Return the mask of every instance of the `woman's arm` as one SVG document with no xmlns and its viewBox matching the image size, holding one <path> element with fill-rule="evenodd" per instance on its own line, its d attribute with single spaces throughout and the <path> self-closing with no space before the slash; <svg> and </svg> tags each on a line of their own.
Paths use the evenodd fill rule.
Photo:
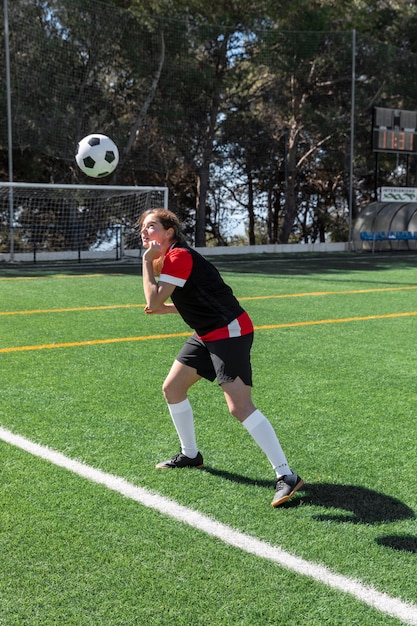
<svg viewBox="0 0 417 626">
<path fill-rule="evenodd" d="M 160 246 L 152 241 L 152 245 L 146 250 L 142 260 L 142 270 L 143 286 L 146 302 L 146 306 L 145 311 L 155 313 L 176 313 L 177 311 L 173 304 L 165 304 L 166 300 L 170 297 L 176 286 L 162 281 L 156 282 L 153 266 L 153 261 L 160 256 Z"/>
<path fill-rule="evenodd" d="M 177 309 L 173 303 L 164 303 L 157 309 L 150 309 L 146 306 L 144 310 L 146 314 L 163 314 L 178 313 Z"/>
</svg>

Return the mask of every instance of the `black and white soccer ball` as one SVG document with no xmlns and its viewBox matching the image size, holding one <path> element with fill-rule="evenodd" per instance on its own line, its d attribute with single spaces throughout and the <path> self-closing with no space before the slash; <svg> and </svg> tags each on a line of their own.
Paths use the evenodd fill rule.
<svg viewBox="0 0 417 626">
<path fill-rule="evenodd" d="M 101 134 L 90 134 L 82 139 L 78 144 L 75 157 L 78 167 L 88 176 L 94 178 L 101 178 L 107 176 L 113 172 L 117 166 L 119 161 L 119 152 L 117 146 L 108 136 Z"/>
</svg>

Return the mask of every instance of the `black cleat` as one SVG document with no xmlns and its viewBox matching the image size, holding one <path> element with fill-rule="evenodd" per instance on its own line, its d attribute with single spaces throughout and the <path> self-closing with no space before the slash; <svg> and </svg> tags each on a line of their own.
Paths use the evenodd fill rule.
<svg viewBox="0 0 417 626">
<path fill-rule="evenodd" d="M 304 484 L 304 481 L 295 473 L 283 476 L 277 479 L 275 488 L 276 490 L 275 495 L 271 503 L 271 506 L 276 507 L 283 503 L 293 496 L 297 490 L 301 488 Z"/>
<path fill-rule="evenodd" d="M 204 468 L 203 457 L 199 451 L 195 458 L 191 458 L 187 456 L 180 452 L 170 459 L 163 462 L 158 463 L 155 467 L 158 469 L 168 469 L 192 467 L 199 468 Z"/>
</svg>

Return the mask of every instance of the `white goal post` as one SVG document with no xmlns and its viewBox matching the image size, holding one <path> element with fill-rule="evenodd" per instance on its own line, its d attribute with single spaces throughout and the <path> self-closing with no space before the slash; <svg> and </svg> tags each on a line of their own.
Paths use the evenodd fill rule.
<svg viewBox="0 0 417 626">
<path fill-rule="evenodd" d="M 162 207 L 168 208 L 168 187 L 54 184 L 10 182 L 0 182 L 0 259 L 11 262 L 18 261 L 41 261 L 103 259 L 121 260 L 127 257 L 139 257 L 141 248 L 140 239 L 134 225 L 141 213 L 150 208 Z"/>
</svg>

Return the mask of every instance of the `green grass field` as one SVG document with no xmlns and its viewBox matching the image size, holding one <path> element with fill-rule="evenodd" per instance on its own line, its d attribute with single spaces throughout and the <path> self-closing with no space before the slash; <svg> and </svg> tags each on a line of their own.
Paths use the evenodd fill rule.
<svg viewBox="0 0 417 626">
<path fill-rule="evenodd" d="M 417 256 L 413 255 L 339 255 L 321 256 L 237 256 L 212 259 L 253 319 L 256 330 L 253 350 L 254 402 L 273 423 L 291 465 L 307 483 L 286 506 L 271 508 L 274 477 L 269 463 L 236 419 L 230 416 L 217 383 L 200 382 L 189 393 L 195 414 L 197 439 L 206 464 L 205 470 L 155 471 L 154 464 L 178 451 L 178 441 L 161 393 L 162 381 L 189 331 L 178 316 L 146 316 L 139 268 L 128 266 L 4 266 L 0 271 L 0 352 L 2 380 L 0 411 L 1 506 L 0 529 L 0 626 L 160 626 L 375 625 L 417 624 L 417 550 L 416 405 Z M 145 493 L 157 494 L 171 501 L 163 512 L 53 463 L 6 440 L 4 434 L 13 433 L 101 472 L 122 478 Z M 265 556 L 228 543 L 224 527 L 266 546 Z M 314 575 L 318 564 L 348 583 L 338 588 Z M 203 521 L 221 523 L 218 536 L 192 523 L 195 511 Z M 173 519 L 177 503 L 190 509 L 190 520 Z M 369 600 L 351 591 L 348 581 L 355 581 L 369 591 Z M 289 555 L 302 558 L 306 571 L 295 571 Z M 268 559 L 278 547 L 283 551 L 283 564 Z M 388 601 L 371 600 L 379 591 Z"/>
</svg>

